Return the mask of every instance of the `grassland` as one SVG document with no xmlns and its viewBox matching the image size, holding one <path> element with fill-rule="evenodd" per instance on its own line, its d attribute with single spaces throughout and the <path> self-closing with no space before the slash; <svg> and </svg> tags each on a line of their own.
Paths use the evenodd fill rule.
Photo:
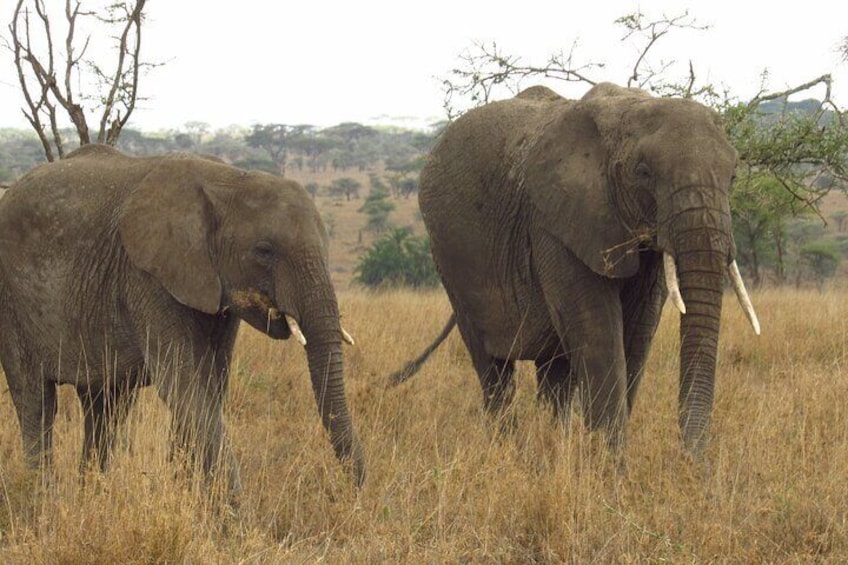
<svg viewBox="0 0 848 565">
<path fill-rule="evenodd" d="M 378 294 L 344 290 L 339 293 L 346 326 L 358 341 L 346 351 L 347 384 L 351 407 L 369 461 L 367 484 L 357 493 L 334 458 L 316 414 L 303 353 L 296 343 L 273 342 L 246 327 L 240 334 L 226 413 L 246 485 L 237 515 L 211 505 L 198 481 L 177 476 L 167 457 L 169 415 L 151 390 L 146 390 L 131 415 L 109 474 L 89 473 L 82 482 L 77 473 L 82 431 L 80 408 L 70 389 L 62 392 L 57 422 L 55 480 L 45 489 L 23 467 L 18 428 L 8 393 L 0 381 L 0 562 L 9 563 L 448 563 L 645 563 L 845 562 L 848 558 L 848 293 L 767 290 L 753 295 L 765 332 L 756 338 L 733 303 L 726 300 L 708 468 L 694 466 L 680 450 L 676 420 L 678 321 L 669 309 L 664 315 L 629 429 L 626 472 L 617 474 L 598 436 L 585 432 L 577 415 L 562 426 L 553 426 L 548 412 L 536 403 L 531 367 L 520 365 L 514 429 L 503 433 L 483 414 L 478 383 L 458 336 L 454 335 L 413 380 L 397 388 L 385 388 L 387 374 L 419 351 L 440 328 L 449 311 L 443 293 L 394 292 Z"/>
<path fill-rule="evenodd" d="M 520 364 L 514 428 L 504 433 L 483 414 L 479 385 L 458 335 L 453 335 L 413 380 L 397 388 L 386 388 L 387 375 L 419 352 L 440 329 L 450 310 L 442 291 L 367 293 L 350 285 L 357 256 L 375 237 L 362 230 L 361 200 L 317 199 L 318 209 L 335 224 L 329 258 L 346 326 L 358 343 L 346 350 L 347 387 L 352 411 L 368 458 L 368 479 L 357 493 L 334 457 L 318 419 L 303 352 L 297 344 L 274 342 L 245 327 L 240 334 L 226 411 L 245 486 L 238 515 L 212 504 L 197 478 L 178 476 L 168 458 L 169 415 L 152 390 L 145 390 L 126 424 L 110 473 L 79 476 L 77 469 L 82 439 L 81 411 L 72 390 L 62 390 L 55 440 L 55 471 L 49 487 L 23 468 L 18 425 L 4 379 L 0 376 L 0 563 L 558 563 L 845 563 L 848 553 L 848 290 L 766 290 L 753 295 L 765 331 L 755 338 L 732 299 L 726 300 L 708 468 L 696 466 L 680 451 L 676 419 L 678 344 L 678 317 L 668 310 L 659 330 L 629 429 L 626 472 L 617 474 L 599 437 L 586 433 L 577 414 L 566 425 L 554 426 L 547 411 L 536 403 L 531 366 Z M 422 231 L 412 200 L 398 200 L 392 221 Z M 329 184 L 331 176 L 296 179 Z M 353 174 L 366 188 L 368 176 Z"/>
</svg>

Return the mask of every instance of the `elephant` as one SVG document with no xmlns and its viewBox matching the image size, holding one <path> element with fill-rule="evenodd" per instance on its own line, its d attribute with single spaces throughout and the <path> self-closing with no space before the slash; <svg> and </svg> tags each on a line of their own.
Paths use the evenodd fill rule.
<svg viewBox="0 0 848 565">
<path fill-rule="evenodd" d="M 715 112 L 692 100 L 653 97 L 641 90 L 601 82 L 577 100 L 566 99 L 544 86 L 529 87 L 514 97 L 470 110 L 445 129 L 420 173 L 419 204 L 431 242 L 432 254 L 453 312 L 441 335 L 416 359 L 390 377 L 396 385 L 412 375 L 457 324 L 481 384 L 486 411 L 499 415 L 514 397 L 514 367 L 517 360 L 535 361 L 538 398 L 554 407 L 554 413 L 562 418 L 578 390 L 587 428 L 605 430 L 609 446 L 618 454 L 666 297 L 681 311 L 680 348 L 679 424 L 685 450 L 699 460 L 707 441 L 712 408 L 724 273 L 728 274 L 756 334 L 760 325 L 736 264 L 728 196 L 738 159 Z"/>
<path fill-rule="evenodd" d="M 358 486 L 365 478 L 364 456 L 349 413 L 343 381 L 342 341 L 351 339 L 341 327 L 336 295 L 328 271 L 328 234 L 308 193 L 295 182 L 265 173 L 243 171 L 214 159 L 183 154 L 136 158 L 104 145 L 84 145 L 60 161 L 40 165 L 21 178 L 0 201 L 0 359 L 19 421 L 27 466 L 49 468 L 58 384 L 74 385 L 84 412 L 83 466 L 93 463 L 106 470 L 116 431 L 140 387 L 152 385 L 171 411 L 172 450 L 183 449 L 208 478 L 218 470 L 229 473 L 228 491 L 235 498 L 243 487 L 222 414 L 234 343 L 241 319 L 273 339 L 295 338 L 305 346 L 312 386 L 321 418 L 337 457 L 347 463 Z"/>
</svg>

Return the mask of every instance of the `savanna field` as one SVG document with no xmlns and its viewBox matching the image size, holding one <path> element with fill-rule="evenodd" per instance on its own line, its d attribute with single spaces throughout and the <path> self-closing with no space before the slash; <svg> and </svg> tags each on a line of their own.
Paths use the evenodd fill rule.
<svg viewBox="0 0 848 565">
<path fill-rule="evenodd" d="M 834 283 L 821 294 L 814 289 L 766 289 L 752 293 L 764 333 L 756 338 L 731 295 L 725 298 L 708 466 L 695 465 L 680 449 L 677 424 L 678 316 L 667 307 L 657 335 L 628 430 L 625 471 L 618 472 L 599 435 L 586 432 L 577 413 L 565 425 L 554 425 L 547 409 L 535 402 L 535 380 L 531 363 L 519 363 L 518 390 L 507 427 L 484 415 L 479 383 L 456 332 L 411 381 L 390 389 L 387 376 L 421 351 L 439 331 L 451 311 L 442 290 L 367 292 L 350 286 L 349 256 L 369 242 L 347 218 L 358 204 L 323 202 L 322 215 L 332 210 L 337 224 L 332 258 L 344 324 L 358 343 L 345 349 L 346 383 L 351 410 L 368 459 L 368 477 L 358 492 L 334 456 L 319 421 L 303 351 L 295 341 L 275 342 L 245 326 L 241 331 L 233 365 L 226 413 L 232 441 L 241 463 L 244 488 L 237 513 L 210 501 L 200 479 L 184 475 L 168 457 L 169 414 L 152 389 L 145 389 L 122 431 L 110 472 L 77 474 L 82 438 L 82 414 L 72 388 L 62 387 L 55 436 L 54 480 L 47 485 L 24 469 L 17 420 L 4 380 L 0 386 L 0 563 L 627 563 L 845 563 L 848 559 L 848 292 Z M 420 224 L 405 207 L 397 212 L 399 224 Z"/>
</svg>

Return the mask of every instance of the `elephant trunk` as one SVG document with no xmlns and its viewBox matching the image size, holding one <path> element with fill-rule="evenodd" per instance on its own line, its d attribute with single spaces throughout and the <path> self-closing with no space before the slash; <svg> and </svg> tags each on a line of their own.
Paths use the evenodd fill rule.
<svg viewBox="0 0 848 565">
<path fill-rule="evenodd" d="M 343 462 L 350 461 L 356 485 L 361 486 L 365 476 L 364 456 L 349 413 L 343 379 L 343 364 L 342 349 L 343 331 L 340 326 L 338 306 L 327 273 L 317 280 L 327 280 L 317 285 L 314 273 L 301 282 L 300 323 L 305 336 L 307 356 L 313 390 L 323 425 L 328 433 L 336 456 Z"/>
<path fill-rule="evenodd" d="M 681 291 L 688 308 L 687 314 L 681 314 L 680 335 L 681 342 L 680 359 L 679 421 L 685 447 L 696 456 L 700 455 L 706 443 L 713 402 L 718 339 L 722 301 L 722 269 L 707 273 L 687 270 L 683 267 L 680 274 Z"/>
<path fill-rule="evenodd" d="M 684 445 L 696 458 L 700 456 L 707 442 L 713 401 L 718 341 L 723 291 L 723 279 L 727 264 L 729 235 L 714 227 L 707 227 L 701 223 L 699 227 L 680 230 L 675 242 L 675 254 L 677 261 L 677 272 L 685 313 L 681 313 L 680 336 L 681 343 L 680 360 L 679 420 Z"/>
</svg>

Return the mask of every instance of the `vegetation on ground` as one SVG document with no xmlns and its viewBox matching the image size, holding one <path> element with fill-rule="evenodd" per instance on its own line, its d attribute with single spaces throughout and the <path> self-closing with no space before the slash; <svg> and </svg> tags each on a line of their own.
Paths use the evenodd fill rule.
<svg viewBox="0 0 848 565">
<path fill-rule="evenodd" d="M 429 237 L 417 237 L 405 228 L 394 228 L 373 243 L 361 257 L 356 269 L 356 281 L 367 287 L 374 288 L 386 288 L 403 287 L 418 288 L 439 286 L 439 277 L 431 256 Z"/>
<path fill-rule="evenodd" d="M 274 342 L 245 326 L 238 340 L 226 412 L 234 445 L 241 460 L 245 487 L 238 514 L 210 505 L 198 480 L 177 475 L 167 455 L 169 415 L 153 391 L 146 388 L 131 415 L 108 474 L 89 473 L 81 483 L 76 472 L 83 432 L 80 410 L 72 390 L 63 386 L 56 432 L 56 465 L 53 484 L 42 490 L 23 467 L 19 433 L 13 416 L 0 420 L 0 561 L 11 563 L 119 563 L 444 562 L 489 563 L 590 562 L 757 563 L 793 562 L 842 563 L 848 558 L 848 490 L 848 435 L 844 407 L 848 392 L 847 291 L 777 289 L 753 294 L 765 333 L 757 339 L 729 295 L 723 317 L 709 467 L 695 466 L 680 449 L 677 424 L 678 316 L 668 309 L 660 326 L 629 427 L 625 472 L 617 473 L 599 436 L 586 432 L 576 414 L 563 425 L 552 425 L 549 411 L 536 403 L 532 364 L 519 363 L 517 396 L 507 428 L 484 415 L 479 384 L 460 338 L 454 333 L 414 379 L 398 388 L 386 388 L 387 375 L 417 353 L 441 328 L 450 311 L 443 292 L 340 293 L 345 325 L 358 344 L 345 350 L 348 394 L 369 462 L 367 482 L 358 493 L 335 459 L 316 416 L 304 353 L 295 342 Z M 8 393 L 0 395 L 0 414 L 14 414 Z"/>
</svg>

